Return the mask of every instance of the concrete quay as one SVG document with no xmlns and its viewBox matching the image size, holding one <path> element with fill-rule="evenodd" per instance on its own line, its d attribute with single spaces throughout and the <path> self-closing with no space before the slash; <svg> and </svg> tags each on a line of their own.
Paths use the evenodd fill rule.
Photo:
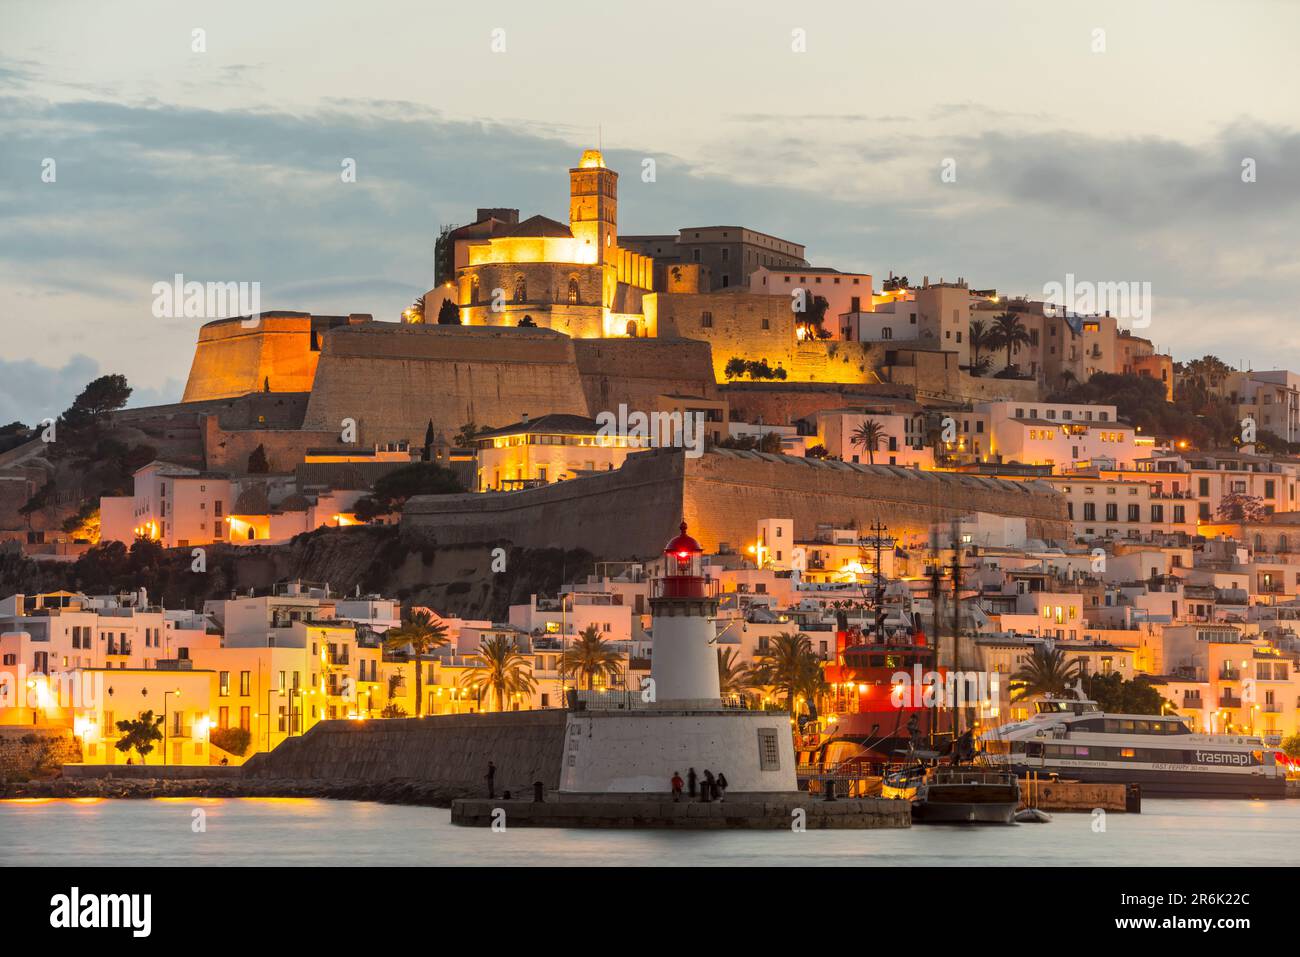
<svg viewBox="0 0 1300 957">
<path fill-rule="evenodd" d="M 674 801 L 668 796 L 640 794 L 585 796 L 551 794 L 542 803 L 529 799 L 469 798 L 452 801 L 451 823 L 469 827 L 517 827 L 663 829 L 788 829 L 799 826 L 809 829 L 860 829 L 907 828 L 911 826 L 910 801 L 876 798 L 827 801 L 815 799 L 804 793 L 788 795 L 732 795 L 722 802 Z"/>
</svg>

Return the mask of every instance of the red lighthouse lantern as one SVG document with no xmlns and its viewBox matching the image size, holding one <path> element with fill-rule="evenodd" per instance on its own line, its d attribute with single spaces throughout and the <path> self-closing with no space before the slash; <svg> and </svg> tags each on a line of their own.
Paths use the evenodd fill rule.
<svg viewBox="0 0 1300 957">
<path fill-rule="evenodd" d="M 695 539 L 686 533 L 687 526 L 684 520 L 680 526 L 680 534 L 670 541 L 664 550 L 666 568 L 661 591 L 662 597 L 704 598 L 710 595 L 709 580 L 703 573 L 702 562 L 703 548 Z"/>
</svg>

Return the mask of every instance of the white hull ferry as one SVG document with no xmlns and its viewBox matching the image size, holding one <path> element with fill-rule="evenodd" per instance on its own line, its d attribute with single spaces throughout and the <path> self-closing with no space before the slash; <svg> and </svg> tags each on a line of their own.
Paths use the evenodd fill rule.
<svg viewBox="0 0 1300 957">
<path fill-rule="evenodd" d="M 1275 751 L 1259 737 L 1193 734 L 1178 716 L 1107 714 L 1080 694 L 1079 700 L 1048 699 L 1037 703 L 1037 713 L 1030 719 L 991 730 L 983 740 L 988 762 L 1023 775 L 1031 771 L 1089 783 L 1140 783 L 1144 795 L 1175 797 L 1215 797 L 1282 798 L 1286 796 L 1285 770 L 1277 761 Z"/>
</svg>

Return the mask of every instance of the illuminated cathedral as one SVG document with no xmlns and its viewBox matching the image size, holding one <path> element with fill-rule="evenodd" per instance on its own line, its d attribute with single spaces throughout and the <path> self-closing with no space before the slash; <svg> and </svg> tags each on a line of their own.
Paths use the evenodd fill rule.
<svg viewBox="0 0 1300 957">
<path fill-rule="evenodd" d="M 547 327 L 577 338 L 654 336 L 656 330 L 647 328 L 642 299 L 653 289 L 653 259 L 618 247 L 617 218 L 618 174 L 607 167 L 599 150 L 588 149 L 570 172 L 570 205 L 568 225 L 538 214 L 521 222 L 497 223 L 484 234 L 455 239 L 456 295 L 462 324 Z"/>
</svg>

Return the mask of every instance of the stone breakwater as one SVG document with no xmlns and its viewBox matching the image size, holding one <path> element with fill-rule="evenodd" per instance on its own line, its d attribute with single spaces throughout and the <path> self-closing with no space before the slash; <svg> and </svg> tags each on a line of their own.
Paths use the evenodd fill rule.
<svg viewBox="0 0 1300 957">
<path fill-rule="evenodd" d="M 539 803 L 522 800 L 457 799 L 452 805 L 452 824 L 470 827 L 496 827 L 718 829 L 874 829 L 907 828 L 911 826 L 910 801 L 880 798 L 850 799 L 826 801 L 804 794 L 734 795 L 721 802 L 674 802 L 668 796 L 620 795 L 591 796 L 581 799 L 565 796 Z"/>
<path fill-rule="evenodd" d="M 73 799 L 236 798 L 307 798 L 347 800 L 450 808 L 453 800 L 467 796 L 463 789 L 427 781 L 400 779 L 384 781 L 341 780 L 335 781 L 262 778 L 204 779 L 129 778 L 123 779 L 106 777 L 82 779 L 58 778 L 0 785 L 0 800 Z"/>
</svg>

